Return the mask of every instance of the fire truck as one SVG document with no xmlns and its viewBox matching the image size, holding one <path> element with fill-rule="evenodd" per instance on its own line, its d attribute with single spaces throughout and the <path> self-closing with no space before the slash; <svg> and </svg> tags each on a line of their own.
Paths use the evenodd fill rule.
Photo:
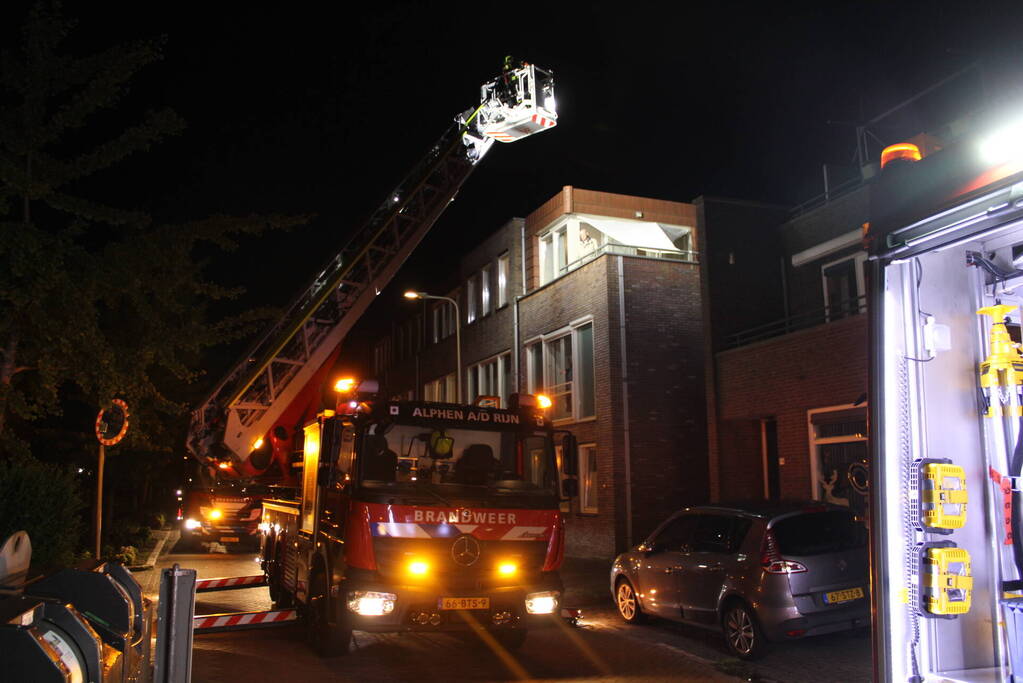
<svg viewBox="0 0 1023 683">
<path fill-rule="evenodd" d="M 907 142 L 884 150 L 881 173 L 871 190 L 871 219 L 866 235 L 869 244 L 871 506 L 873 631 L 876 681 L 1006 681 L 1023 679 L 1023 359 L 1020 330 L 1023 301 L 1023 120 L 983 123 L 975 121 L 977 133 L 940 146 Z"/>
<path fill-rule="evenodd" d="M 577 494 L 575 479 L 561 481 L 555 453 L 555 432 L 534 395 L 513 396 L 510 408 L 381 400 L 374 381 L 364 381 L 350 394 L 340 396 L 337 410 L 326 410 L 303 428 L 301 483 L 292 496 L 263 500 L 261 559 L 272 598 L 278 607 L 297 605 L 306 617 L 309 643 L 320 655 L 334 656 L 348 651 L 353 629 L 374 632 L 460 632 L 494 640 L 508 648 L 520 647 L 530 629 L 550 625 L 559 617 L 562 585 L 559 575 L 565 541 L 559 501 Z M 573 435 L 564 431 L 559 442 L 568 474 L 572 474 L 577 446 Z"/>
<path fill-rule="evenodd" d="M 195 551 L 220 546 L 225 550 L 236 547 L 253 550 L 259 547 L 259 525 L 262 499 L 268 492 L 268 486 L 236 481 L 226 481 L 207 486 L 200 485 L 185 489 L 179 514 L 182 522 L 181 544 L 185 549 Z"/>
</svg>

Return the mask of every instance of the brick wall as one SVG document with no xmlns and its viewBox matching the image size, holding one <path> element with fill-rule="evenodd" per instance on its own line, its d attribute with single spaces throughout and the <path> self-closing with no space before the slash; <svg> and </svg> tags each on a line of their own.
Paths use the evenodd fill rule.
<svg viewBox="0 0 1023 683">
<path fill-rule="evenodd" d="M 667 515 L 685 505 L 706 502 L 708 498 L 707 479 L 706 416 L 704 400 L 703 331 L 698 266 L 643 258 L 615 257 L 623 266 L 627 366 L 628 370 L 630 455 L 632 477 L 633 543 L 646 537 Z"/>
<path fill-rule="evenodd" d="M 611 296 L 610 285 L 617 280 L 609 271 L 613 260 L 602 256 L 525 297 L 520 304 L 521 337 L 523 342 L 560 330 L 571 322 L 593 316 L 595 419 L 560 426 L 570 429 L 582 444 L 595 443 L 598 456 L 598 514 L 580 514 L 576 499 L 566 517 L 568 555 L 613 558 L 619 538 L 624 538 L 625 522 L 615 511 L 624 509 L 624 491 L 620 484 L 624 479 L 623 460 L 614 456 L 621 451 L 621 430 L 614 427 L 621 424 L 621 395 L 612 388 L 620 386 L 620 374 L 617 369 L 617 343 L 612 339 L 617 333 L 617 299 Z M 526 368 L 526 354 L 524 345 L 520 357 L 521 367 Z"/>
<path fill-rule="evenodd" d="M 777 418 L 779 457 L 784 459 L 780 477 L 781 496 L 804 498 L 811 496 L 809 433 L 807 423 L 807 410 L 853 403 L 866 392 L 868 367 L 867 342 L 867 315 L 858 315 L 774 339 L 716 354 L 716 432 L 719 455 L 717 463 L 721 499 L 741 497 L 755 488 L 749 473 L 762 470 L 761 441 L 731 434 L 733 428 L 745 429 L 743 422 L 768 417 Z"/>
</svg>

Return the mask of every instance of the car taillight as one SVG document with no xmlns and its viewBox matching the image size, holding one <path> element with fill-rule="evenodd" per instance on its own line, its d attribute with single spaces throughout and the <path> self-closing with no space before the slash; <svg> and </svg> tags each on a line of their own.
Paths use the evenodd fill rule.
<svg viewBox="0 0 1023 683">
<path fill-rule="evenodd" d="M 807 568 L 799 562 L 783 559 L 778 548 L 773 532 L 767 530 L 762 544 L 761 553 L 761 564 L 766 572 L 774 574 L 788 574 L 806 572 Z"/>
</svg>

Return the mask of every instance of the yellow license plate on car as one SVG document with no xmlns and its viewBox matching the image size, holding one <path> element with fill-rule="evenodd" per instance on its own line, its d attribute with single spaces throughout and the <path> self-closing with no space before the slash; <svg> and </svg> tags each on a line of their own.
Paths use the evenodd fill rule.
<svg viewBox="0 0 1023 683">
<path fill-rule="evenodd" d="M 824 602 L 828 604 L 834 604 L 846 602 L 864 597 L 864 590 L 860 587 L 855 588 L 830 592 L 824 594 Z"/>
<path fill-rule="evenodd" d="M 442 597 L 439 601 L 439 607 L 443 610 L 481 610 L 490 608 L 490 599 L 486 597 Z"/>
<path fill-rule="evenodd" d="M 226 536 L 219 539 L 221 543 L 237 543 L 240 541 L 239 537 L 233 536 Z"/>
</svg>

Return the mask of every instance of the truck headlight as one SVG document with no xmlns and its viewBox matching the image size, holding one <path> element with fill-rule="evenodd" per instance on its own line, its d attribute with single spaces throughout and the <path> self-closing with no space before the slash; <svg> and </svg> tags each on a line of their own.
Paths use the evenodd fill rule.
<svg viewBox="0 0 1023 683">
<path fill-rule="evenodd" d="M 191 518 L 189 518 L 184 520 L 184 526 L 186 530 L 193 530 L 197 529 L 201 527 L 201 522 Z"/>
<path fill-rule="evenodd" d="M 347 603 L 349 610 L 362 616 L 379 616 L 393 613 L 396 594 L 370 591 L 349 591 Z"/>
<path fill-rule="evenodd" d="M 530 614 L 552 614 L 558 609 L 559 592 L 555 591 L 545 591 L 527 594 L 525 600 L 526 611 Z"/>
</svg>

